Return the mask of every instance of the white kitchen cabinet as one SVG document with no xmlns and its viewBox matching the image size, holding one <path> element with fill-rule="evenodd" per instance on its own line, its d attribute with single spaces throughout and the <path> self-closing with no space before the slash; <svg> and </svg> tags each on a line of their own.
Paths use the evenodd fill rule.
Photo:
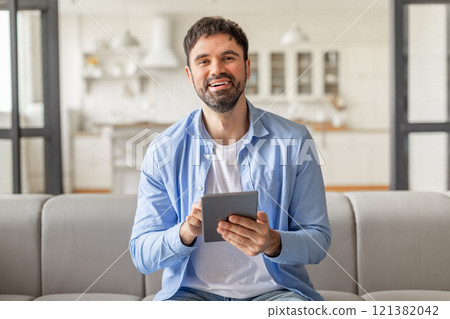
<svg viewBox="0 0 450 319">
<path fill-rule="evenodd" d="M 268 99 L 272 100 L 278 98 L 283 94 L 281 100 L 313 97 L 329 95 L 334 96 L 340 94 L 339 89 L 342 78 L 340 73 L 341 65 L 340 50 L 336 50 L 323 54 L 322 49 L 314 48 L 295 49 L 290 48 L 282 50 L 275 50 L 266 49 L 248 53 L 251 63 L 251 76 L 248 82 L 247 89 L 247 95 L 255 101 Z"/>
<path fill-rule="evenodd" d="M 324 54 L 324 90 L 325 94 L 333 96 L 338 95 L 339 91 L 339 84 L 338 86 L 339 78 L 339 53 L 334 51 L 329 51 Z"/>
<path fill-rule="evenodd" d="M 112 183 L 111 141 L 107 135 L 81 132 L 75 133 L 73 141 L 74 167 L 74 192 L 107 192 L 111 191 Z"/>
<path fill-rule="evenodd" d="M 147 147 L 151 140 L 160 132 L 167 128 L 170 124 L 140 123 L 133 123 L 129 124 L 99 124 L 97 128 L 99 129 L 100 133 L 76 133 L 74 137 L 74 186 L 75 192 L 99 192 L 124 193 L 137 193 L 140 174 L 140 167 Z"/>
<path fill-rule="evenodd" d="M 260 80 L 259 67 L 260 62 L 258 60 L 258 54 L 254 53 L 249 53 L 248 58 L 249 56 L 250 62 L 250 77 L 247 82 L 246 89 L 246 94 L 249 95 L 255 95 L 259 93 Z"/>
<path fill-rule="evenodd" d="M 272 53 L 271 56 L 271 94 L 275 95 L 279 95 L 283 93 L 286 89 L 285 78 L 285 53 Z"/>
<path fill-rule="evenodd" d="M 140 176 L 140 163 L 142 162 L 142 158 L 137 159 L 139 141 L 143 140 L 147 137 L 151 136 L 152 132 L 148 124 L 139 125 L 135 124 L 131 124 L 129 125 L 107 125 L 103 127 L 108 131 L 112 146 L 112 168 L 113 172 L 112 191 L 114 193 L 137 193 Z M 133 141 L 136 136 L 140 136 L 141 137 L 132 143 L 127 143 L 127 141 Z M 146 154 L 143 149 L 140 154 Z M 127 144 L 131 147 L 131 151 L 128 149 Z M 148 147 L 145 144 L 143 148 Z"/>
<path fill-rule="evenodd" d="M 322 171 L 324 178 L 325 186 L 385 186 L 389 185 L 390 176 L 389 161 L 389 132 L 382 130 L 343 130 L 345 131 L 312 132 L 313 137 L 317 148 L 325 163 L 322 167 Z"/>
<path fill-rule="evenodd" d="M 312 63 L 312 54 L 308 52 L 302 53 L 297 53 L 297 60 L 296 58 L 297 66 L 297 79 L 298 77 L 297 86 L 297 92 L 295 93 L 302 94 L 312 94 L 312 72 L 310 67 Z"/>
</svg>

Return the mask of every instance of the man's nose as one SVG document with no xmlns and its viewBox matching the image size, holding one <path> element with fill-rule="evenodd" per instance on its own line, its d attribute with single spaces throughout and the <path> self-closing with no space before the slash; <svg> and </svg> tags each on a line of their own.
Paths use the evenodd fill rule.
<svg viewBox="0 0 450 319">
<path fill-rule="evenodd" d="M 224 69 L 224 67 L 222 61 L 218 60 L 213 60 L 211 64 L 211 66 L 210 71 L 211 75 L 217 75 L 223 73 Z"/>
</svg>

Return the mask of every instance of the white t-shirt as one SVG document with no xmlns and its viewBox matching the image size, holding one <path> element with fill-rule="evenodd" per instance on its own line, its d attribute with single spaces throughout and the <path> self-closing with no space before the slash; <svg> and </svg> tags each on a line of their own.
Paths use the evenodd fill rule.
<svg viewBox="0 0 450 319">
<path fill-rule="evenodd" d="M 265 266 L 262 254 L 252 257 L 248 256 L 227 242 L 218 242 L 204 243 L 203 236 L 198 236 L 197 241 L 197 249 L 192 252 L 188 263 L 187 270 L 182 286 L 198 289 L 231 298 L 248 298 L 275 290 L 279 287 L 271 277 Z M 211 166 L 208 172 L 206 183 L 206 193 L 213 193 L 236 192 L 242 191 L 240 172 L 237 163 L 237 156 L 243 144 L 242 139 L 233 145 L 222 145 L 215 143 L 214 152 Z"/>
</svg>

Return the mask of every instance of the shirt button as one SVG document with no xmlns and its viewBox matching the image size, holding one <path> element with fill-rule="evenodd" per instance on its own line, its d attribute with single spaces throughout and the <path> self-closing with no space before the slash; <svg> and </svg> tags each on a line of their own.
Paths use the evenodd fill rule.
<svg viewBox="0 0 450 319">
<path fill-rule="evenodd" d="M 198 188 L 197 186 L 198 191 L 202 191 L 203 189 L 203 187 L 199 185 Z"/>
<path fill-rule="evenodd" d="M 211 155 L 207 154 L 204 155 L 207 160 L 209 160 L 211 157 Z"/>
</svg>

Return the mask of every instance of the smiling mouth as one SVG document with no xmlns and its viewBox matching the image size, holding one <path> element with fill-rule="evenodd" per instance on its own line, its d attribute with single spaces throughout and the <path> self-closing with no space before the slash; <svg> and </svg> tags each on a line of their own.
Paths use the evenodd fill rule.
<svg viewBox="0 0 450 319">
<path fill-rule="evenodd" d="M 223 82 L 218 82 L 211 84 L 208 85 L 208 87 L 215 88 L 219 88 L 227 85 L 232 82 L 228 81 L 221 81 Z"/>
</svg>

